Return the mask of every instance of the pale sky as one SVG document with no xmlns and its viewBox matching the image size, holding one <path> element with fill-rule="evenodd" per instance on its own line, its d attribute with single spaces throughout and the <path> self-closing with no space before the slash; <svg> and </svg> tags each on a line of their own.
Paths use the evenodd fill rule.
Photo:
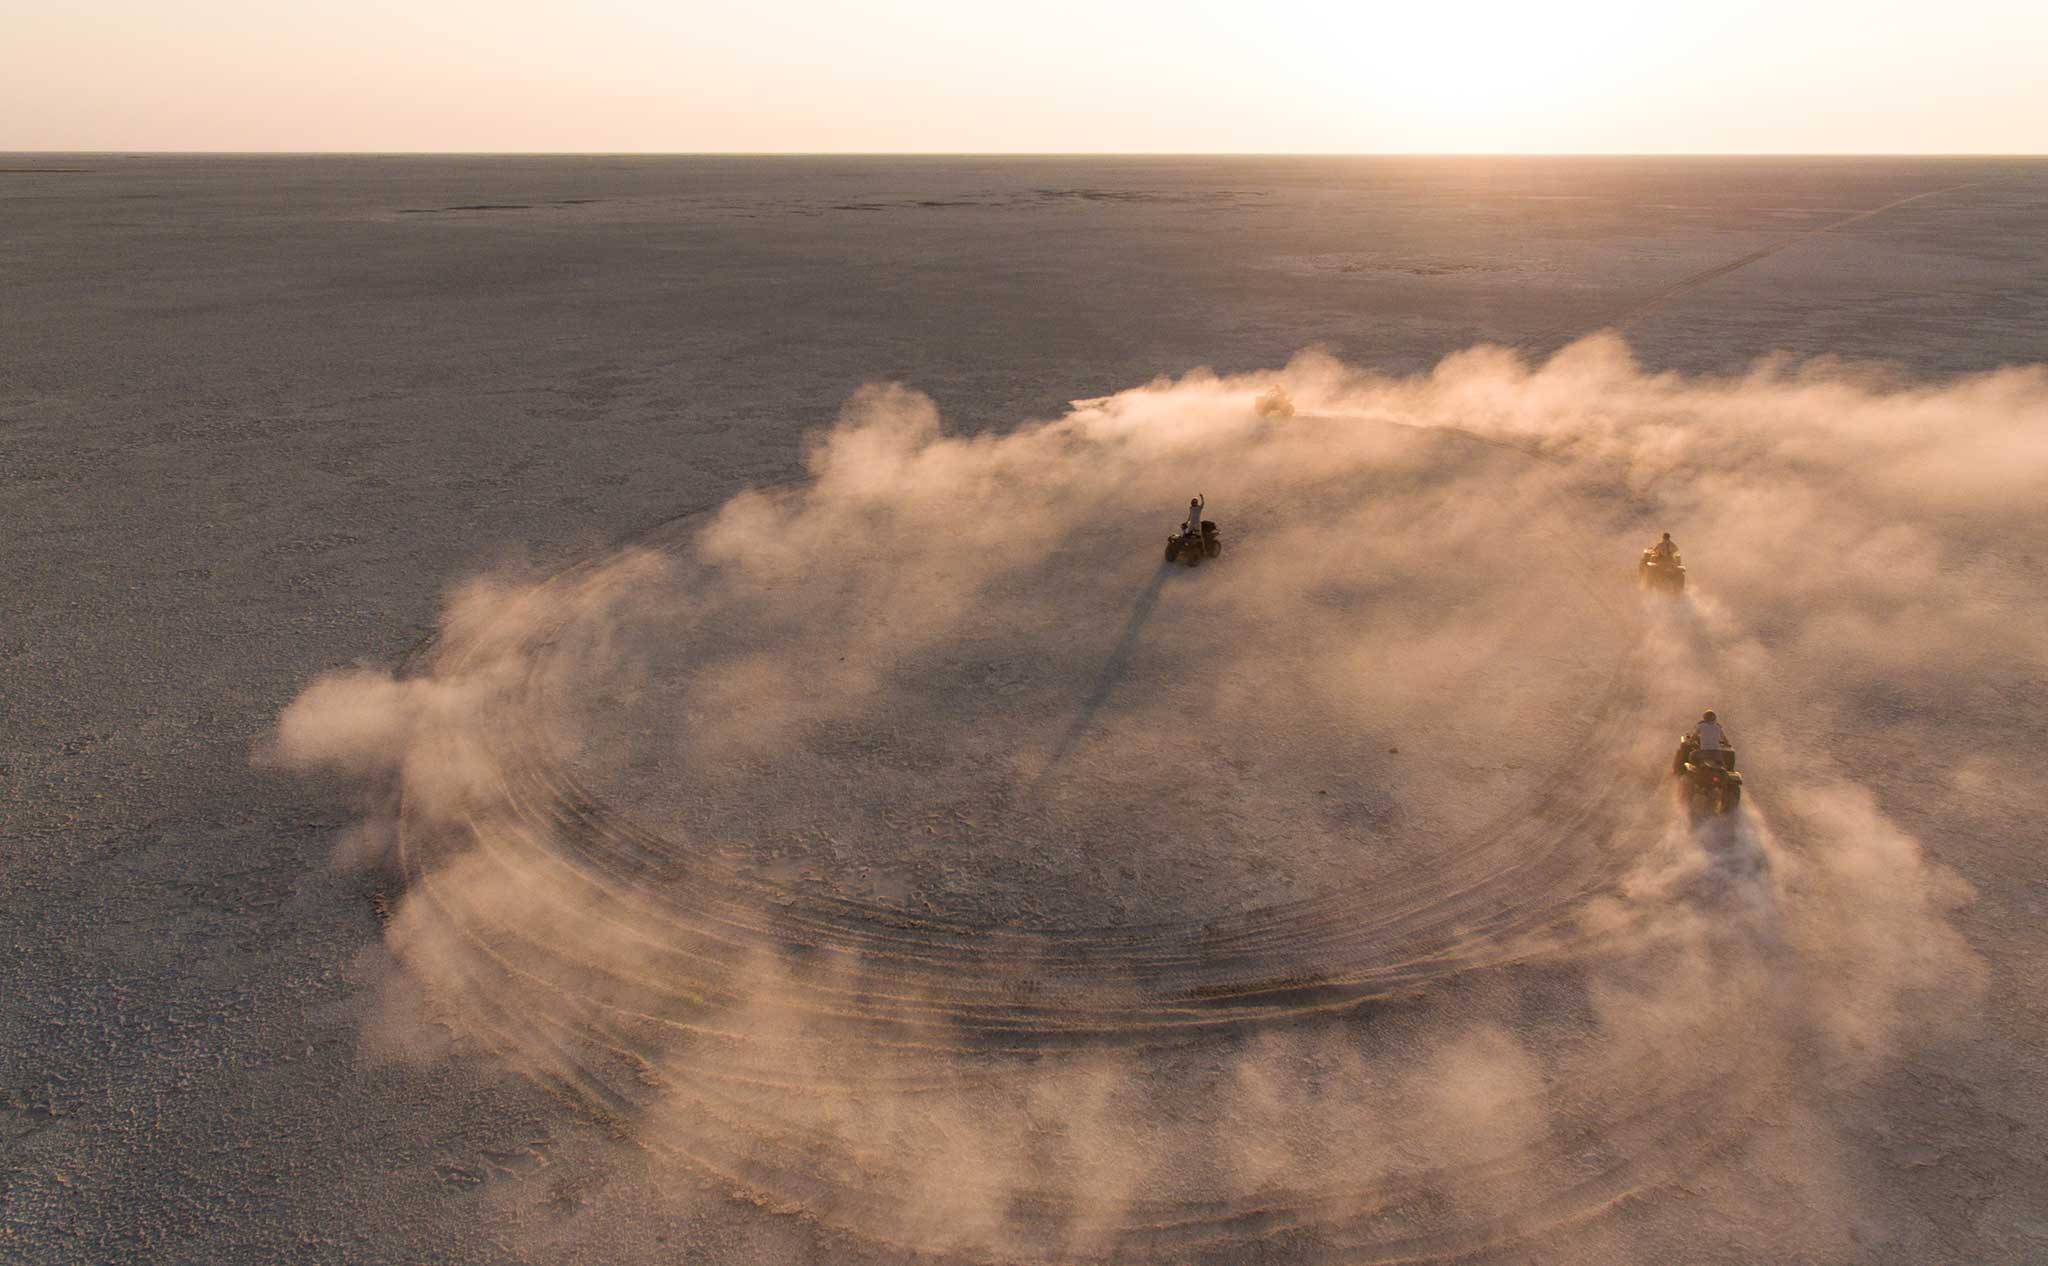
<svg viewBox="0 0 2048 1266">
<path fill-rule="evenodd" d="M 0 150 L 860 152 L 1235 152 L 2048 153 L 2048 0 L 1414 0 L 1403 4 L 1188 1 L 759 0 L 717 5 L 649 0 L 0 0 Z"/>
</svg>

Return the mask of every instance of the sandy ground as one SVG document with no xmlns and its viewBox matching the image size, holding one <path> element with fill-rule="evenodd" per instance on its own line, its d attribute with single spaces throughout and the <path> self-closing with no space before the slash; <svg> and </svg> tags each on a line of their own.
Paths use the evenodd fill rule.
<svg viewBox="0 0 2048 1266">
<path fill-rule="evenodd" d="M 2048 359 L 2043 167 L 2023 163 L 824 163 L 88 159 L 0 177 L 0 423 L 5 906 L 0 906 L 0 1255 L 11 1261 L 898 1261 L 924 1250 L 988 1258 L 2029 1261 L 2048 1255 L 2038 774 L 2038 646 L 2001 631 L 2040 627 L 2042 520 L 1991 491 L 1895 510 L 1920 533 L 1871 566 L 1953 601 L 1931 612 L 1875 578 L 1842 588 L 1825 624 L 1786 598 L 1829 572 L 1730 560 L 1684 624 L 1628 588 L 1628 549 L 1674 510 L 1695 568 L 1725 525 L 1664 483 L 1482 411 L 1290 375 L 1296 423 L 1341 420 L 1349 464 L 1312 486 L 1274 465 L 1256 384 L 1164 399 L 1219 418 L 1212 445 L 1156 454 L 1092 496 L 997 482 L 969 456 L 938 518 L 886 504 L 823 610 L 774 598 L 820 587 L 764 550 L 804 521 L 720 511 L 747 486 L 805 486 L 805 442 L 867 381 L 927 392 L 953 432 L 1002 434 L 1168 373 L 1273 371 L 1304 345 L 1397 376 L 1487 340 L 1539 356 L 1618 323 L 1647 371 L 1729 372 L 1773 351 L 1887 361 L 1895 388 Z M 479 643 L 432 635 L 451 587 L 495 568 L 558 596 L 634 539 L 660 562 L 628 588 L 665 601 L 512 614 L 517 676 L 476 712 L 497 787 L 365 870 L 336 863 L 385 848 L 361 824 L 404 824 L 354 776 L 303 777 L 256 760 L 284 708 L 324 671 L 397 665 L 448 682 Z M 1769 868 L 1780 917 L 1639 872 L 1666 844 L 1653 770 L 1697 690 L 1670 690 L 1672 663 L 1724 654 L 1692 679 L 1738 716 L 1765 817 L 1725 844 Z M 1318 531 L 1353 505 L 1479 504 L 1508 487 L 1560 517 L 1353 524 L 1415 549 L 1347 552 L 1304 573 Z M 520 859 L 509 905 L 443 871 L 520 845 L 545 869 L 617 839 L 641 852 L 582 874 L 626 940 L 594 937 L 576 888 Z M 1233 536 L 1214 570 L 1159 572 L 1158 545 L 1193 469 Z M 1424 645 L 1438 624 L 1461 638 L 1333 704 L 1288 683 L 1345 680 L 1353 625 Z M 1721 406 L 1658 397 L 1633 373 L 1590 377 L 1601 410 L 1691 420 Z M 1045 553 L 998 555 L 972 524 L 1058 510 Z M 1855 981 L 1791 1023 L 1759 978 Z M 1833 831 L 1854 809 L 1789 804 L 1849 769 L 1876 817 Z M 1849 836 L 1915 841 L 1880 869 L 1828 861 Z M 1927 950 L 1925 963 L 1872 968 L 1871 923 Z M 1908 609 L 1910 664 L 1856 630 Z M 898 589 L 894 574 L 940 575 L 957 540 L 960 587 Z M 1159 735 L 1197 730 L 1195 792 Z M 1726 963 L 1693 994 L 1651 984 Z M 861 673 L 814 670 L 850 638 Z M 719 726 L 773 696 L 774 725 Z M 1959 413 L 2035 408 L 2025 391 Z M 756 651 L 802 659 L 763 676 Z M 449 901 L 413 900 L 436 872 Z"/>
</svg>

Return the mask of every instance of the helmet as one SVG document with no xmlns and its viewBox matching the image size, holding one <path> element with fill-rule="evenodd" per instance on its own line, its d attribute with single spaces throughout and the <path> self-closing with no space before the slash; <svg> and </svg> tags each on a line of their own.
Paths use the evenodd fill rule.
<svg viewBox="0 0 2048 1266">
<path fill-rule="evenodd" d="M 1667 531 L 1662 534 L 1662 539 L 1666 541 L 1671 540 L 1671 534 Z"/>
<path fill-rule="evenodd" d="M 1715 722 L 1717 718 L 1714 710 L 1710 709 L 1703 712 L 1702 720 L 1708 722 Z"/>
</svg>

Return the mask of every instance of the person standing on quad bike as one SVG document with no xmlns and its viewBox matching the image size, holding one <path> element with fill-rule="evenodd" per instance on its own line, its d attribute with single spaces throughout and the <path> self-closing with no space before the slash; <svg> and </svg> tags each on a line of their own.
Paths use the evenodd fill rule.
<svg viewBox="0 0 2048 1266">
<path fill-rule="evenodd" d="M 1203 558 L 1217 558 L 1221 551 L 1221 541 L 1215 524 L 1203 518 L 1206 505 L 1206 495 L 1198 493 L 1189 503 L 1187 519 L 1178 532 L 1169 535 L 1164 556 L 1167 562 L 1181 562 L 1190 567 L 1198 565 Z"/>
</svg>

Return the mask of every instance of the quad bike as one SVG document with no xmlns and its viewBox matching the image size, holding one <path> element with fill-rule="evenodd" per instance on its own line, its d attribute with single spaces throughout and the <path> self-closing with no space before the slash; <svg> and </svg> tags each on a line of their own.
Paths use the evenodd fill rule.
<svg viewBox="0 0 2048 1266">
<path fill-rule="evenodd" d="M 1680 792 L 1693 819 L 1730 814 L 1739 806 L 1743 784 L 1743 775 L 1735 769 L 1735 752 L 1731 747 L 1702 752 L 1696 735 L 1689 733 L 1682 738 L 1673 760 L 1672 775 L 1679 780 Z"/>
<path fill-rule="evenodd" d="M 1180 561 L 1189 567 L 1197 567 L 1205 557 L 1212 559 L 1220 556 L 1221 544 L 1217 526 L 1213 521 L 1202 520 L 1199 535 L 1184 526 L 1181 531 L 1169 536 L 1166 544 L 1164 558 L 1169 563 Z"/>
<path fill-rule="evenodd" d="M 1639 581 L 1645 588 L 1662 588 L 1677 592 L 1683 591 L 1686 584 L 1686 570 L 1679 555 L 1675 552 L 1667 556 L 1659 556 L 1654 549 L 1644 549 L 1639 565 Z"/>
</svg>

